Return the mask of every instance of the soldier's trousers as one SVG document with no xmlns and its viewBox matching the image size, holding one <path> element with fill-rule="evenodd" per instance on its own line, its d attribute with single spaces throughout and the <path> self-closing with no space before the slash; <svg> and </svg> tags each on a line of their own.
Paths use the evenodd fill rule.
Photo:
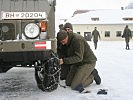
<svg viewBox="0 0 133 100">
<path fill-rule="evenodd" d="M 72 89 L 76 89 L 74 88 L 80 84 L 84 85 L 83 86 L 83 87 L 87 87 L 88 86 L 93 82 L 94 78 L 93 74 L 92 76 L 92 71 L 94 70 L 96 62 L 89 64 L 85 64 L 81 66 L 78 66 L 72 65 L 70 71 L 67 76 L 66 83 L 67 86 L 71 86 Z"/>
<path fill-rule="evenodd" d="M 98 40 L 94 40 L 93 43 L 94 41 L 94 46 L 96 50 L 97 48 L 97 46 Z"/>
<path fill-rule="evenodd" d="M 130 39 L 129 38 L 125 38 L 126 45 L 126 49 L 129 49 L 129 43 Z"/>
</svg>

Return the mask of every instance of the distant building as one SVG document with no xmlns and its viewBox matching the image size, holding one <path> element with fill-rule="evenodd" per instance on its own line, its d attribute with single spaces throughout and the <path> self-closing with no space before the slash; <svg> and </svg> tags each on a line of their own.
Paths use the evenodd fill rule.
<svg viewBox="0 0 133 100">
<path fill-rule="evenodd" d="M 124 8 L 126 9 L 133 9 L 133 2 L 132 2 L 128 4 L 129 5 Z"/>
<path fill-rule="evenodd" d="M 75 32 L 84 36 L 87 40 L 91 40 L 91 34 L 95 26 L 97 29 L 100 33 L 102 41 L 103 40 L 108 40 L 106 41 L 115 40 L 124 40 L 121 37 L 123 33 L 123 31 L 126 25 L 128 25 L 132 32 L 133 35 L 133 9 L 124 9 L 112 10 L 114 9 L 109 10 L 105 9 L 101 9 L 101 10 L 88 10 L 83 11 L 85 13 L 82 13 L 82 11 L 79 11 L 80 12 L 78 15 L 77 11 L 75 15 L 74 13 L 74 16 L 67 20 L 67 22 L 71 22 L 73 24 L 74 32 Z"/>
</svg>

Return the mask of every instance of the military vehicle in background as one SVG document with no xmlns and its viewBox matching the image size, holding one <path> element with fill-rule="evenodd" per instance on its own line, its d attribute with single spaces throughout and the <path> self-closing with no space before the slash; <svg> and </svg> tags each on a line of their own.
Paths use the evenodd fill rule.
<svg viewBox="0 0 133 100">
<path fill-rule="evenodd" d="M 56 1 L 54 0 L 0 0 L 0 73 L 2 73 L 6 72 L 13 67 L 22 67 L 35 68 L 35 78 L 38 86 L 41 90 L 46 91 L 51 91 L 57 88 L 58 86 L 59 71 L 57 58 L 55 54 L 56 53 L 56 49 L 55 28 L 55 9 Z"/>
</svg>

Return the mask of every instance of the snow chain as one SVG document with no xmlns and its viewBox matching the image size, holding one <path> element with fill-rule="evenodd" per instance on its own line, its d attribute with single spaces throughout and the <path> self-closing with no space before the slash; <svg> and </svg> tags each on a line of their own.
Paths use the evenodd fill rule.
<svg viewBox="0 0 133 100">
<path fill-rule="evenodd" d="M 42 84 L 43 84 L 42 87 L 43 85 L 43 90 L 46 91 L 52 91 L 56 89 L 57 89 L 60 79 L 60 70 L 61 68 L 59 64 L 59 60 L 54 54 L 54 57 L 50 58 L 44 65 L 44 76 Z"/>
</svg>

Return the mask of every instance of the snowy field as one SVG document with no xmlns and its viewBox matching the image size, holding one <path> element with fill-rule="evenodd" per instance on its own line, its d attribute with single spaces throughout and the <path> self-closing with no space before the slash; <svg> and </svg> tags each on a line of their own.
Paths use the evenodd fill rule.
<svg viewBox="0 0 133 100">
<path fill-rule="evenodd" d="M 123 41 L 117 41 L 113 42 L 109 41 L 99 41 L 97 50 L 94 50 L 93 42 L 88 42 L 98 59 L 96 67 L 97 68 L 102 79 L 102 84 L 100 85 L 96 85 L 95 82 L 85 89 L 91 91 L 91 93 L 81 94 L 77 92 L 70 89 L 69 87 L 65 88 L 59 86 L 55 91 L 51 92 L 43 92 L 37 88 L 36 83 L 34 77 L 34 69 L 30 68 L 13 68 L 6 73 L 2 73 L 0 76 L 0 100 L 133 100 L 133 41 L 130 42 L 130 50 L 125 50 L 125 42 Z M 97 93 L 99 89 L 106 89 L 108 93 L 107 95 L 97 95 Z M 61 84 L 65 86 L 64 81 L 61 81 Z"/>
</svg>

